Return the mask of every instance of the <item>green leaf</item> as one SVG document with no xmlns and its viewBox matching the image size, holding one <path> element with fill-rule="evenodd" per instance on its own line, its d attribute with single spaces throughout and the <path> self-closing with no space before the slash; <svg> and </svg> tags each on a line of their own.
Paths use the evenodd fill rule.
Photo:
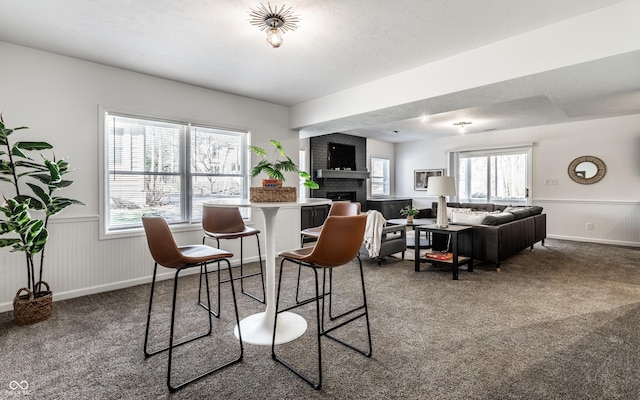
<svg viewBox="0 0 640 400">
<path fill-rule="evenodd" d="M 48 237 L 48 232 L 46 229 L 42 229 L 34 239 L 33 242 L 32 247 L 31 254 L 34 254 L 39 252 L 45 247 Z"/>
<path fill-rule="evenodd" d="M 15 230 L 15 226 L 12 222 L 8 221 L 0 221 L 0 234 L 4 234 L 9 232 L 13 232 Z"/>
<path fill-rule="evenodd" d="M 18 147 L 14 145 L 11 150 L 11 155 L 27 159 L 29 159 L 29 157 Z"/>
<path fill-rule="evenodd" d="M 309 188 L 312 189 L 318 189 L 319 187 L 319 185 L 315 182 L 311 180 L 307 180 L 304 182 L 304 186 Z"/>
<path fill-rule="evenodd" d="M 39 186 L 32 183 L 27 183 L 27 184 L 32 190 L 37 197 L 46 205 L 50 204 L 51 202 L 51 197 L 44 189 Z"/>
<path fill-rule="evenodd" d="M 51 177 L 49 184 L 54 184 L 60 181 L 61 177 L 58 165 L 56 163 L 49 160 L 45 158 L 44 162 L 48 169 Z"/>
<path fill-rule="evenodd" d="M 42 210 L 46 207 L 45 206 L 40 200 L 34 197 L 27 195 L 20 195 L 15 197 L 18 201 L 23 202 L 29 199 L 29 203 L 28 207 L 35 210 Z"/>
<path fill-rule="evenodd" d="M 0 238 L 0 247 L 14 246 L 17 244 L 21 243 L 21 239 L 17 238 Z"/>
<path fill-rule="evenodd" d="M 265 157 L 267 154 L 266 150 L 265 150 L 262 148 L 255 146 L 251 145 L 250 147 L 249 145 L 249 149 L 257 155 L 259 155 Z"/>
<path fill-rule="evenodd" d="M 31 168 L 42 172 L 47 171 L 47 167 L 45 165 L 36 163 L 31 161 L 25 161 L 19 160 L 15 162 L 16 167 L 17 166 L 27 168 Z"/>
<path fill-rule="evenodd" d="M 54 147 L 48 143 L 44 142 L 18 142 L 13 146 L 25 150 L 31 151 L 36 150 L 40 150 L 51 149 Z M 18 129 L 20 128 L 16 128 L 14 129 Z"/>
<path fill-rule="evenodd" d="M 47 215 L 50 216 L 57 214 L 66 208 L 71 205 L 86 205 L 78 200 L 66 198 L 56 197 L 51 200 L 52 201 L 47 208 Z"/>
<path fill-rule="evenodd" d="M 272 139 L 271 138 L 270 143 L 274 146 L 275 146 L 280 154 L 280 155 L 285 156 L 286 156 L 285 151 L 283 147 L 280 142 Z"/>
</svg>

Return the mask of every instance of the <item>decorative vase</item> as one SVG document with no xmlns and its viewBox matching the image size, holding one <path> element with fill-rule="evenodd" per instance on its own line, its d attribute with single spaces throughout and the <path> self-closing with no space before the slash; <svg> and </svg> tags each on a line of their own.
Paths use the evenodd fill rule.
<svg viewBox="0 0 640 400">
<path fill-rule="evenodd" d="M 412 224 L 414 220 L 414 216 L 412 215 L 408 215 L 407 218 L 407 223 Z"/>
</svg>

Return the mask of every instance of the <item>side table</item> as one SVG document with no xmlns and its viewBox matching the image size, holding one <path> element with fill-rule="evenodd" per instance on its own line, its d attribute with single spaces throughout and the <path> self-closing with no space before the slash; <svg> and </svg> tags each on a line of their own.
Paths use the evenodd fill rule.
<svg viewBox="0 0 640 400">
<path fill-rule="evenodd" d="M 461 225 L 449 225 L 448 227 L 442 228 L 435 225 L 421 225 L 414 228 L 417 238 L 423 232 L 430 234 L 436 233 L 450 235 L 453 256 L 451 260 L 440 260 L 422 257 L 420 256 L 421 252 L 420 241 L 416 241 L 415 254 L 415 271 L 420 272 L 420 263 L 423 262 L 440 265 L 447 265 L 452 266 L 453 280 L 458 280 L 458 271 L 459 265 L 468 264 L 468 272 L 473 272 L 473 260 L 472 256 L 459 255 L 458 237 L 460 233 L 469 235 L 471 242 L 470 248 L 473 248 L 473 235 L 471 226 Z"/>
</svg>

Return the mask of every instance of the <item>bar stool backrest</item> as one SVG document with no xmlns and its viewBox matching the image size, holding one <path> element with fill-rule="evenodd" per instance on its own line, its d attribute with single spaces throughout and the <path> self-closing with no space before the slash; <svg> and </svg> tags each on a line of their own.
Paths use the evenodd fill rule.
<svg viewBox="0 0 640 400">
<path fill-rule="evenodd" d="M 357 202 L 337 201 L 332 203 L 329 213 L 329 216 L 343 216 L 356 215 L 360 214 L 361 208 L 361 203 Z"/>
<path fill-rule="evenodd" d="M 347 263 L 353 260 L 357 256 L 363 241 L 364 237 L 367 215 L 365 214 L 350 216 L 329 216 L 324 223 L 318 240 L 313 250 L 305 259 L 305 261 L 324 267 L 336 267 Z"/>
<path fill-rule="evenodd" d="M 203 229 L 208 232 L 221 233 L 232 233 L 241 232 L 244 230 L 245 226 L 243 219 L 238 208 L 228 207 L 210 207 L 208 206 L 203 208 L 203 214 L 202 221 Z"/>
<path fill-rule="evenodd" d="M 168 268 L 182 268 L 189 264 L 184 258 L 183 254 L 179 251 L 172 234 L 164 218 L 157 216 L 143 215 L 142 221 L 146 236 L 149 249 L 153 259 L 158 264 Z"/>
</svg>

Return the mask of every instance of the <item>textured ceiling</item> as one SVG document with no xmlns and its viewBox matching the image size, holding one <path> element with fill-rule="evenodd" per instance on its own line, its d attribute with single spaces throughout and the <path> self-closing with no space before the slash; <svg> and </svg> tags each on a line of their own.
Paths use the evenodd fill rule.
<svg viewBox="0 0 640 400">
<path fill-rule="evenodd" d="M 299 29 L 284 35 L 284 45 L 278 49 L 269 48 L 264 41 L 264 33 L 249 24 L 249 10 L 259 4 L 252 0 L 29 0 L 3 0 L 0 16 L 0 40 L 16 44 L 288 106 L 315 99 L 583 14 L 620 2 L 616 0 L 403 0 L 396 1 L 376 0 L 291 0 L 286 2 L 300 17 Z M 478 118 L 495 119 L 486 125 L 487 129 L 520 126 L 516 121 L 501 120 L 506 113 L 517 113 L 522 119 L 535 118 L 536 112 L 553 121 L 559 112 L 572 117 L 598 106 L 589 100 L 593 93 L 607 97 L 614 114 L 622 104 L 614 97 L 624 88 L 631 97 L 637 95 L 625 79 L 637 77 L 637 71 L 627 71 L 627 66 L 618 66 L 626 73 L 606 81 L 598 80 L 597 87 L 581 82 L 569 92 L 531 90 L 527 78 L 503 83 L 499 89 L 521 91 L 503 97 L 503 104 L 470 101 L 498 88 L 474 88 L 445 99 L 429 99 L 446 113 L 464 109 L 475 110 Z M 326 131 L 333 124 L 338 130 L 353 129 L 353 133 L 393 141 L 412 140 L 413 136 L 381 137 L 385 129 L 400 130 L 407 134 L 411 121 L 398 122 L 395 128 L 391 122 L 406 120 L 406 110 L 392 109 L 343 121 L 331 121 L 309 129 L 309 133 Z M 575 75 L 569 71 L 532 79 L 551 86 Z"/>
</svg>

